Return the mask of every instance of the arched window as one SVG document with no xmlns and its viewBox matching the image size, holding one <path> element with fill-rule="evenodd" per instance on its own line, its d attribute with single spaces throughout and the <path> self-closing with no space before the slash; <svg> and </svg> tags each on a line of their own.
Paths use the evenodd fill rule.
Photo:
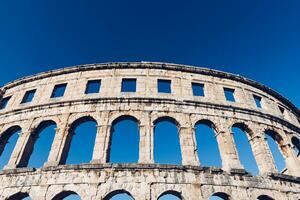
<svg viewBox="0 0 300 200">
<path fill-rule="evenodd" d="M 158 200 L 182 200 L 182 197 L 180 193 L 176 191 L 167 191 L 165 192 L 158 197 Z"/>
<path fill-rule="evenodd" d="M 80 196 L 76 193 L 72 191 L 66 191 L 62 192 L 55 196 L 52 200 L 81 200 Z"/>
<path fill-rule="evenodd" d="M 24 193 L 21 192 L 17 193 L 13 195 L 6 199 L 9 200 L 31 200 L 30 195 L 29 197 L 28 193 Z"/>
<path fill-rule="evenodd" d="M 62 157 L 62 163 L 66 160 L 65 164 L 72 164 L 89 163 L 92 159 L 93 152 L 95 141 L 97 130 L 97 124 L 95 120 L 93 118 L 89 117 L 84 117 L 79 119 L 74 122 L 73 123 L 70 128 L 64 151 L 64 155 Z"/>
<path fill-rule="evenodd" d="M 300 140 L 296 137 L 292 137 L 291 142 L 292 140 L 293 148 L 298 158 L 300 155 Z"/>
<path fill-rule="evenodd" d="M 208 199 L 211 200 L 230 200 L 230 198 L 228 194 L 221 192 L 219 192 L 214 194 Z"/>
<path fill-rule="evenodd" d="M 270 150 L 272 154 L 273 158 L 275 162 L 276 167 L 279 173 L 283 171 L 285 168 L 285 160 L 281 152 L 281 150 L 279 144 L 281 144 L 283 142 L 281 137 L 279 137 L 279 135 L 273 131 L 269 130 L 268 129 L 265 133 L 267 142 Z"/>
<path fill-rule="evenodd" d="M 139 158 L 139 137 L 140 139 L 139 131 L 139 127 L 137 119 L 133 117 L 129 116 L 122 116 L 118 118 L 112 123 L 111 130 L 110 146 L 108 151 L 109 153 L 108 162 L 115 163 L 137 163 Z"/>
<path fill-rule="evenodd" d="M 124 190 L 118 190 L 114 191 L 108 194 L 103 200 L 134 200 L 134 199 L 130 193 Z"/>
<path fill-rule="evenodd" d="M 10 128 L 0 135 L 0 169 L 4 169 L 3 168 L 8 162 L 10 158 L 16 144 L 19 137 L 19 133 L 21 132 L 21 128 L 19 126 L 15 126 Z"/>
<path fill-rule="evenodd" d="M 262 195 L 258 197 L 257 200 L 274 200 L 274 199 L 266 195 Z"/>
<path fill-rule="evenodd" d="M 232 126 L 232 130 L 234 141 L 236 146 L 240 161 L 244 167 L 244 169 L 254 175 L 257 175 L 259 172 L 257 164 L 253 154 L 252 148 L 249 142 L 249 137 L 248 139 L 247 134 L 251 134 L 251 132 L 247 127 L 246 125 L 241 123 L 237 123 Z"/>
<path fill-rule="evenodd" d="M 52 143 L 55 135 L 56 127 L 56 123 L 52 121 L 45 121 L 39 124 L 39 125 L 30 136 L 30 137 L 26 145 L 26 149 L 24 155 L 23 155 L 19 166 L 22 167 L 26 166 L 33 167 L 37 168 L 42 167 L 47 160 L 50 152 Z"/>
<path fill-rule="evenodd" d="M 219 150 L 218 144 L 216 138 L 216 136 L 213 123 L 209 121 L 205 120 L 200 120 L 202 121 L 197 122 L 195 126 L 195 136 L 196 140 L 198 157 L 202 166 L 209 166 L 222 167 L 222 163 Z"/>
<path fill-rule="evenodd" d="M 177 122 L 173 119 L 168 117 L 163 117 L 165 118 L 160 118 L 154 122 L 154 159 L 156 163 L 165 164 L 181 164 L 182 162 L 181 151 L 180 146 L 179 135 L 177 126 Z"/>
</svg>

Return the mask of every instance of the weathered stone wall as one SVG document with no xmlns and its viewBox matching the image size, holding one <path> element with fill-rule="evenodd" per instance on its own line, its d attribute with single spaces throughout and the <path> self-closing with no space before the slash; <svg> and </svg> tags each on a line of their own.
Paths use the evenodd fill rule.
<svg viewBox="0 0 300 200">
<path fill-rule="evenodd" d="M 267 195 L 280 200 L 298 200 L 300 196 L 300 174 L 300 161 L 292 149 L 291 137 L 300 138 L 299 110 L 287 100 L 272 90 L 255 82 L 233 75 L 207 69 L 189 67 L 162 63 L 124 63 L 122 64 L 110 64 L 82 66 L 49 72 L 15 81 L 3 87 L 4 97 L 12 96 L 6 108 L 0 111 L 0 133 L 15 125 L 21 126 L 22 131 L 8 164 L 0 176 L 1 182 L 0 189 L 1 199 L 5 199 L 18 192 L 28 192 L 33 200 L 51 199 L 60 192 L 70 190 L 79 194 L 82 199 L 103 199 L 107 194 L 116 190 L 127 190 L 136 200 L 149 199 L 157 199 L 163 192 L 171 190 L 180 192 L 183 199 L 208 199 L 214 192 L 223 192 L 229 194 L 232 199 L 255 199 L 260 195 Z M 110 165 L 106 163 L 112 121 L 123 115 L 134 116 L 139 121 L 140 133 L 139 163 L 130 165 Z M 98 128 L 92 160 L 90 164 L 74 165 L 60 165 L 64 155 L 63 151 L 70 125 L 76 120 L 87 116 L 92 117 L 97 123 Z M 153 128 L 155 120 L 165 116 L 172 117 L 178 124 L 183 166 L 154 165 L 153 150 Z M 53 120 L 57 125 L 57 130 L 47 162 L 42 169 L 20 168 L 25 149 L 30 135 L 40 123 L 47 120 Z M 222 160 L 222 169 L 202 168 L 197 155 L 194 125 L 201 120 L 208 120 L 213 122 Z M 246 125 L 249 139 L 260 172 L 259 176 L 253 177 L 245 172 L 239 160 L 231 132 L 231 126 L 237 122 Z M 278 174 L 272 156 L 264 138 L 264 130 L 273 130 L 281 137 L 280 146 L 282 153 L 285 158 L 287 170 L 284 175 Z M 137 93 L 121 93 L 121 78 L 137 78 Z M 87 80 L 101 79 L 101 91 L 96 94 L 84 94 Z M 157 79 L 167 79 L 172 81 L 172 94 L 157 93 Z M 52 99 L 50 98 L 54 85 L 68 83 L 64 97 Z M 205 97 L 197 97 L 192 94 L 191 82 L 204 83 Z M 224 86 L 235 89 L 236 102 L 226 102 L 223 90 Z M 34 99 L 31 103 L 20 104 L 25 92 L 32 89 L 37 89 Z M 262 96 L 262 107 L 257 109 L 252 94 Z M 286 109 L 283 115 L 279 109 L 278 104 Z"/>
</svg>

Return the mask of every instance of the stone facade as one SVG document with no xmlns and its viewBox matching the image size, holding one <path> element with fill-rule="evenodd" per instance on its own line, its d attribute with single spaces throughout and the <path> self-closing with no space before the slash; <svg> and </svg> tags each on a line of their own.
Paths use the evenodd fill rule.
<svg viewBox="0 0 300 200">
<path fill-rule="evenodd" d="M 300 159 L 293 150 L 292 137 L 300 138 L 300 111 L 289 101 L 271 89 L 254 81 L 231 74 L 204 68 L 163 63 L 140 62 L 142 63 L 112 63 L 78 66 L 39 74 L 11 82 L 0 89 L 0 98 L 11 97 L 4 109 L 0 110 L 0 134 L 12 127 L 19 126 L 22 130 L 14 150 L 8 163 L 0 174 L 0 199 L 7 199 L 16 193 L 28 193 L 33 200 L 51 200 L 59 193 L 71 191 L 76 192 L 84 200 L 104 199 L 113 192 L 124 191 L 130 193 L 135 200 L 154 200 L 166 192 L 175 193 L 185 200 L 207 200 L 214 193 L 226 193 L 231 200 L 254 200 L 261 195 L 267 195 L 277 200 L 300 200 Z M 140 139 L 139 162 L 135 164 L 107 164 L 111 125 L 115 119 L 123 115 L 135 117 L 139 123 Z M 83 117 L 93 118 L 97 123 L 97 134 L 91 163 L 76 165 L 64 165 L 65 155 L 64 151 L 71 123 Z M 155 164 L 153 156 L 153 133 L 154 121 L 162 117 L 172 117 L 178 125 L 182 157 L 182 166 Z M 43 168 L 37 169 L 28 168 L 23 162 L 30 136 L 40 123 L 49 120 L 54 121 L 57 126 L 56 133 L 48 159 Z M 195 123 L 205 119 L 213 124 L 222 160 L 222 168 L 203 168 L 198 158 L 195 137 Z M 242 124 L 245 128 L 260 172 L 258 176 L 252 176 L 244 170 L 237 153 L 230 127 L 237 123 Z M 264 135 L 265 130 L 274 131 L 286 164 L 285 173 L 278 173 Z M 137 92 L 120 92 L 122 78 L 137 78 Z M 101 79 L 101 92 L 94 94 L 85 94 L 87 80 Z M 171 80 L 171 94 L 157 93 L 157 79 Z M 65 94 L 62 98 L 50 98 L 54 85 L 67 83 Z M 191 82 L 204 84 L 204 96 L 193 96 Z M 36 88 L 36 93 L 31 103 L 20 104 L 25 92 Z M 223 87 L 234 89 L 236 102 L 226 102 Z M 262 108 L 257 108 L 253 95 L 261 97 Z"/>
</svg>

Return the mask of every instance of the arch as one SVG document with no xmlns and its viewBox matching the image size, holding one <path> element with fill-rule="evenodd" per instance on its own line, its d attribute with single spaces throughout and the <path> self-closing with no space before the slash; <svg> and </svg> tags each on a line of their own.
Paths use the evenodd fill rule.
<svg viewBox="0 0 300 200">
<path fill-rule="evenodd" d="M 180 148 L 179 132 L 178 123 L 174 118 L 170 117 L 162 117 L 157 119 L 152 123 L 154 124 L 153 128 L 154 138 L 154 159 L 156 163 L 165 164 L 181 164 L 182 162 L 181 147 Z"/>
<path fill-rule="evenodd" d="M 8 200 L 26 200 L 24 199 L 29 200 L 31 199 L 28 193 L 24 192 L 19 192 L 5 199 Z"/>
<path fill-rule="evenodd" d="M 93 117 L 89 116 L 85 116 L 77 119 L 69 126 L 68 134 L 66 140 L 65 146 L 64 146 L 62 155 L 60 163 L 63 164 L 73 164 L 88 163 L 92 160 L 93 150 L 94 148 L 97 131 L 97 126 L 98 126 L 97 122 Z"/>
<path fill-rule="evenodd" d="M 173 190 L 169 190 L 167 191 L 166 191 L 159 195 L 160 196 L 156 199 L 160 200 L 164 200 L 164 196 L 166 198 L 165 200 L 169 199 L 170 200 L 174 200 L 178 199 L 179 200 L 183 200 L 182 194 L 180 192 Z"/>
<path fill-rule="evenodd" d="M 8 162 L 14 149 L 16 144 L 19 137 L 19 133 L 21 132 L 21 127 L 19 126 L 12 126 L 3 132 L 0 137 L 0 168 L 3 169 L 3 168 Z"/>
<path fill-rule="evenodd" d="M 251 129 L 244 123 L 237 123 L 233 124 L 231 129 L 233 136 L 234 141 L 240 161 L 246 171 L 252 173 L 250 174 L 257 175 L 259 172 L 259 170 L 254 156 L 252 147 L 250 142 L 249 141 L 253 135 L 253 133 Z"/>
<path fill-rule="evenodd" d="M 118 163 L 137 163 L 139 158 L 139 143 L 140 139 L 139 126 L 139 121 L 135 117 L 128 115 L 122 115 L 114 120 L 112 123 L 110 133 L 110 138 L 109 142 L 107 162 Z"/>
<path fill-rule="evenodd" d="M 222 167 L 222 162 L 218 145 L 216 138 L 216 127 L 212 121 L 208 120 L 200 120 L 195 123 L 194 129 L 195 131 L 196 144 L 198 157 L 202 166 L 209 166 Z M 210 152 L 209 154 L 206 152 Z"/>
<path fill-rule="evenodd" d="M 178 128 L 181 126 L 178 121 L 174 118 L 169 116 L 163 116 L 156 118 L 153 122 L 154 126 L 158 123 L 164 121 L 165 121 L 175 124 L 177 127 Z"/>
<path fill-rule="evenodd" d="M 223 192 L 219 192 L 215 193 L 212 195 L 211 196 L 209 199 L 210 200 L 230 200 L 231 199 L 229 195 Z"/>
<path fill-rule="evenodd" d="M 60 193 L 53 197 L 52 200 L 63 200 L 68 197 L 74 197 L 71 199 L 75 200 L 75 198 L 79 200 L 81 199 L 79 195 L 75 192 L 71 191 L 64 191 Z"/>
<path fill-rule="evenodd" d="M 43 123 L 48 122 L 55 123 L 57 125 L 61 122 L 61 118 L 60 120 L 59 116 L 48 116 L 44 117 L 36 118 L 31 125 L 31 127 L 36 127 L 33 129 L 35 129 L 41 125 Z"/>
<path fill-rule="evenodd" d="M 299 138 L 298 138 L 294 136 L 293 136 L 291 140 L 292 144 L 293 144 L 293 148 L 298 158 L 300 155 L 300 142 Z"/>
<path fill-rule="evenodd" d="M 112 198 L 117 196 L 118 195 L 125 195 L 127 198 L 129 200 L 131 199 L 134 200 L 133 196 L 127 191 L 122 189 L 118 190 L 116 190 L 111 192 L 104 197 L 103 200 L 108 200 L 112 199 Z"/>
<path fill-rule="evenodd" d="M 51 120 L 46 120 L 48 121 L 42 121 L 34 130 L 30 135 L 30 136 L 26 144 L 25 149 L 19 164 L 18 167 L 24 167 L 26 166 L 33 167 L 37 168 L 42 167 L 47 160 L 51 149 L 52 142 L 53 142 L 56 131 L 56 126 L 57 128 L 56 122 Z"/>
<path fill-rule="evenodd" d="M 267 195 L 260 195 L 258 198 L 257 196 L 257 200 L 274 200 L 274 199 Z"/>
<path fill-rule="evenodd" d="M 247 136 L 252 137 L 254 134 L 251 128 L 244 122 L 234 122 L 231 127 L 235 127 L 241 129 L 246 135 Z"/>
<path fill-rule="evenodd" d="M 139 116 L 144 113 L 143 112 L 137 111 L 119 111 L 115 112 L 110 112 L 109 115 L 108 124 L 112 124 L 120 119 L 128 117 L 130 117 L 138 122 L 138 124 L 139 124 L 143 123 L 140 121 L 143 119 L 139 119 Z"/>
<path fill-rule="evenodd" d="M 81 112 L 83 113 L 77 113 L 71 114 L 68 118 L 68 124 L 69 128 L 76 127 L 76 125 L 80 124 L 84 122 L 90 121 L 94 121 L 98 124 L 101 120 L 101 118 L 99 114 L 95 112 L 91 112 L 87 113 L 85 112 Z"/>
<path fill-rule="evenodd" d="M 267 142 L 269 148 L 277 169 L 279 173 L 280 173 L 284 172 L 286 163 L 285 162 L 285 158 L 284 156 L 285 150 L 282 148 L 284 144 L 282 137 L 276 132 L 272 130 L 268 129 L 266 131 L 265 129 L 265 134 Z"/>
</svg>

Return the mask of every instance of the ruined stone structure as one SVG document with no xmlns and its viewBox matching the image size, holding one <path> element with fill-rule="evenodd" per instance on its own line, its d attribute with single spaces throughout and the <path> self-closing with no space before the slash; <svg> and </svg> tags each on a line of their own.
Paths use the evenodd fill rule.
<svg viewBox="0 0 300 200">
<path fill-rule="evenodd" d="M 106 199 L 118 192 L 125 191 L 136 200 L 155 200 L 165 193 L 174 194 L 184 200 L 208 200 L 212 194 L 218 194 L 226 199 L 237 200 L 248 200 L 263 199 L 263 195 L 278 200 L 300 200 L 300 159 L 293 149 L 300 137 L 300 111 L 288 100 L 273 90 L 257 82 L 235 75 L 205 68 L 163 63 L 138 62 L 136 63 L 108 63 L 77 66 L 38 74 L 14 81 L 2 87 L 0 95 L 1 99 L 10 97 L 5 108 L 0 110 L 0 131 L 2 141 L 7 130 L 18 125 L 22 130 L 16 145 L 8 162 L 0 174 L 0 199 L 21 199 L 22 195 L 27 194 L 34 200 L 44 200 L 59 199 L 59 195 L 64 196 L 71 192 L 77 193 L 84 200 L 97 200 Z M 108 162 L 111 126 L 114 120 L 124 115 L 136 118 L 139 123 L 140 142 L 138 164 L 112 164 Z M 169 117 L 177 121 L 182 159 L 182 166 L 155 164 L 153 156 L 153 136 L 154 122 L 161 117 Z M 97 123 L 97 132 L 92 161 L 78 165 L 65 165 L 66 153 L 72 123 L 85 117 L 93 118 Z M 29 140 L 30 136 L 40 123 L 50 120 L 57 124 L 56 133 L 48 159 L 42 168 L 36 169 L 26 167 L 27 152 L 32 144 Z M 202 120 L 211 122 L 219 147 L 222 160 L 222 168 L 202 167 L 197 154 L 194 125 Z M 259 168 L 259 175 L 253 176 L 245 171 L 240 161 L 231 132 L 232 125 L 239 123 L 245 128 L 254 156 Z M 282 173 L 278 173 L 264 135 L 265 130 L 270 130 L 276 133 L 274 137 L 285 159 L 287 169 Z M 85 94 L 87 80 L 101 79 L 101 92 L 94 94 Z M 123 78 L 136 78 L 136 92 L 121 92 L 121 83 Z M 171 93 L 157 93 L 157 79 L 171 80 Z M 52 89 L 58 84 L 67 84 L 64 96 L 59 98 L 51 98 Z M 191 82 L 204 84 L 204 96 L 193 96 Z M 20 104 L 25 92 L 36 89 L 32 102 Z M 223 88 L 230 88 L 234 90 L 235 102 L 226 101 Z M 256 107 L 253 95 L 260 96 L 262 108 Z"/>
</svg>

